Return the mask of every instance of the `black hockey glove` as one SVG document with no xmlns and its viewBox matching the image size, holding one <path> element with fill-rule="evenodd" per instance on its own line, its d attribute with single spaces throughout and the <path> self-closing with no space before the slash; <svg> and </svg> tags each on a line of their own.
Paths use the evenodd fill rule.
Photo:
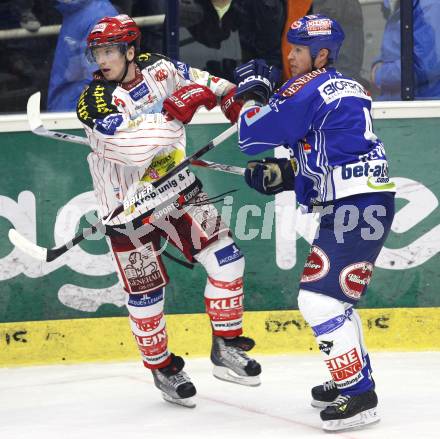
<svg viewBox="0 0 440 439">
<path fill-rule="evenodd" d="M 244 175 L 246 183 L 254 189 L 263 194 L 272 195 L 288 190 L 294 190 L 294 181 L 297 170 L 297 165 L 296 161 L 283 158 L 278 159 L 269 157 L 262 160 L 249 161 Z"/>
<path fill-rule="evenodd" d="M 265 105 L 274 91 L 276 83 L 280 80 L 280 73 L 279 69 L 273 66 L 268 66 L 264 60 L 260 59 L 254 59 L 238 67 L 234 71 L 234 79 L 238 86 L 235 93 L 235 98 L 244 100 L 251 99 L 256 99 Z"/>
</svg>

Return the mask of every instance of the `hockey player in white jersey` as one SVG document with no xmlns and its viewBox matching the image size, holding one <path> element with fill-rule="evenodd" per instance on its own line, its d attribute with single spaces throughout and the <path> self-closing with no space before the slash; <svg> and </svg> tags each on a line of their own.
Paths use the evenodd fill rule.
<svg viewBox="0 0 440 439">
<path fill-rule="evenodd" d="M 183 369 L 185 360 L 169 352 L 164 310 L 165 287 L 169 280 L 161 255 L 161 237 L 176 246 L 190 262 L 201 262 L 208 275 L 204 293 L 206 309 L 212 325 L 212 342 L 211 359 L 214 364 L 214 374 L 217 378 L 245 385 L 259 385 L 260 365 L 246 354 L 254 345 L 254 341 L 242 335 L 244 257 L 232 238 L 231 233 L 202 189 L 201 183 L 189 169 L 171 178 L 149 194 L 146 201 L 138 203 L 137 193 L 181 162 L 185 156 L 185 126 L 201 105 L 210 109 L 219 103 L 231 122 L 236 122 L 241 104 L 233 100 L 234 84 L 158 54 L 139 52 L 140 31 L 134 21 L 124 14 L 114 17 L 105 17 L 96 24 L 88 37 L 88 55 L 99 67 L 93 80 L 78 100 L 77 114 L 84 127 L 92 149 L 88 161 L 101 217 L 123 203 L 128 205 L 123 214 L 113 219 L 107 228 L 109 244 L 121 284 L 127 293 L 126 302 L 131 328 L 141 353 L 145 367 L 152 371 L 155 383 L 167 401 L 193 407 L 196 389 Z M 196 295 L 200 286 L 194 285 Z"/>
<path fill-rule="evenodd" d="M 371 118 L 371 96 L 359 83 L 337 71 L 331 64 L 336 61 L 345 34 L 336 21 L 322 15 L 310 15 L 293 22 L 287 34 L 291 49 L 288 57 L 292 78 L 272 95 L 276 77 L 274 69 L 261 60 L 254 60 L 236 69 L 237 97 L 245 101 L 239 120 L 239 148 L 246 154 L 258 154 L 282 145 L 290 151 L 290 159 L 269 158 L 249 162 L 245 175 L 247 184 L 263 194 L 274 194 L 287 190 L 295 191 L 297 199 L 304 209 L 318 214 L 320 224 L 302 274 L 298 299 L 299 310 L 314 332 L 318 345 L 331 376 L 331 380 L 312 389 L 313 406 L 325 408 L 320 413 L 324 430 L 340 430 L 358 427 L 378 421 L 377 398 L 368 354 L 363 339 L 360 318 L 353 306 L 365 294 L 372 275 L 375 261 L 389 232 L 394 214 L 394 184 L 388 177 L 388 165 L 383 144 L 374 133 Z"/>
</svg>

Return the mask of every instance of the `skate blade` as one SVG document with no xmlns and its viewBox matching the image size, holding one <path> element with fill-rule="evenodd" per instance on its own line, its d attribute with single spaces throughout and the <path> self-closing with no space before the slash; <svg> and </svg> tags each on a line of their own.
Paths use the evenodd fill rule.
<svg viewBox="0 0 440 439">
<path fill-rule="evenodd" d="M 335 431 L 356 429 L 361 428 L 369 424 L 375 423 L 380 421 L 380 417 L 377 411 L 377 408 L 373 408 L 364 411 L 350 418 L 325 421 L 323 421 L 322 428 L 326 431 Z"/>
<path fill-rule="evenodd" d="M 259 376 L 241 376 L 236 374 L 232 371 L 226 367 L 218 366 L 214 365 L 213 370 L 213 374 L 217 379 L 242 385 L 247 386 L 255 387 L 260 385 L 261 381 Z"/>
<path fill-rule="evenodd" d="M 312 407 L 317 408 L 324 409 L 330 405 L 333 401 L 328 402 L 312 399 L 311 404 Z"/>
<path fill-rule="evenodd" d="M 161 392 L 164 400 L 170 403 L 182 406 L 188 408 L 195 408 L 196 404 L 193 398 L 174 398 L 164 392 Z"/>
</svg>

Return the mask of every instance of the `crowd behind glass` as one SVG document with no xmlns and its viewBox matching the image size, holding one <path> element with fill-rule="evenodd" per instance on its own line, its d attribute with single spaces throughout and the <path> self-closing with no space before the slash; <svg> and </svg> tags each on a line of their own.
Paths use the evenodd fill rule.
<svg viewBox="0 0 440 439">
<path fill-rule="evenodd" d="M 283 60 L 282 35 L 295 13 L 322 13 L 338 20 L 346 31 L 346 39 L 336 68 L 353 77 L 370 90 L 375 100 L 401 100 L 400 27 L 400 0 L 259 0 L 179 0 L 180 44 L 179 56 L 181 60 L 231 80 L 234 67 L 253 58 L 263 58 L 282 69 L 286 80 L 289 72 Z M 33 92 L 42 91 L 42 108 L 51 111 L 70 111 L 74 109 L 72 102 L 83 86 L 88 83 L 96 66 L 89 63 L 85 56 L 85 38 L 96 21 L 103 16 L 125 13 L 135 17 L 167 14 L 167 0 L 14 0 L 0 0 L 0 114 L 25 112 L 27 99 Z M 440 95 L 440 32 L 436 31 L 435 25 L 440 19 L 440 2 L 436 0 L 413 0 L 414 67 L 415 99 L 438 99 Z M 164 23 L 143 28 L 142 50 L 167 54 Z M 42 36 L 42 30 L 51 25 L 61 25 L 61 32 Z"/>
</svg>

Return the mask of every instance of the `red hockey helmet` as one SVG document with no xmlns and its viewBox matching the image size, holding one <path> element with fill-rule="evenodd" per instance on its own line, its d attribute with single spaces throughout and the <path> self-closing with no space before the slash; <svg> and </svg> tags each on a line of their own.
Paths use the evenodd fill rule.
<svg viewBox="0 0 440 439">
<path fill-rule="evenodd" d="M 90 49 L 104 45 L 112 45 L 122 43 L 129 44 L 134 43 L 136 50 L 139 51 L 140 39 L 140 30 L 132 18 L 127 15 L 120 14 L 114 17 L 104 17 L 97 22 L 88 36 L 87 41 L 87 47 Z"/>
</svg>

